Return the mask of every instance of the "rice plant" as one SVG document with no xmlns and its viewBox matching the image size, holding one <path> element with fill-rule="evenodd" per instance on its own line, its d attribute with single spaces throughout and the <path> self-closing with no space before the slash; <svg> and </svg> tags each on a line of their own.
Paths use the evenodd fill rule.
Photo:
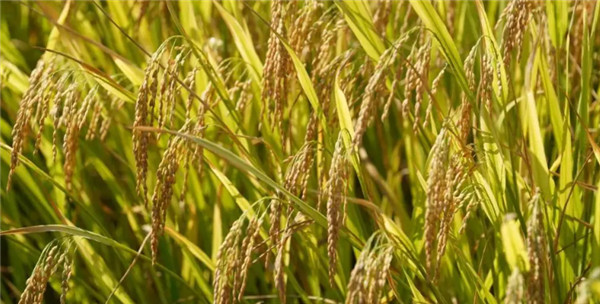
<svg viewBox="0 0 600 304">
<path fill-rule="evenodd" d="M 590 0 L 558 1 L 300 0 L 206 1 L 22 1 L 0 1 L 1 175 L 1 270 L 0 299 L 4 303 L 600 303 L 600 24 L 600 5 Z"/>
</svg>

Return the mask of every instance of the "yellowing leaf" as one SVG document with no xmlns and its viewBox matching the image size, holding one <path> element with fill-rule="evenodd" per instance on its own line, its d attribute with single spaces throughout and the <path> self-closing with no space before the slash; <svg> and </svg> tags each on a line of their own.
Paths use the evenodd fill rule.
<svg viewBox="0 0 600 304">
<path fill-rule="evenodd" d="M 144 74 L 143 70 L 136 66 L 132 64 L 117 57 L 113 57 L 114 62 L 117 66 L 131 82 L 135 87 L 139 87 L 143 82 Z"/>
<path fill-rule="evenodd" d="M 336 5 L 340 8 L 348 25 L 369 57 L 370 57 L 377 62 L 385 49 L 383 42 L 375 31 L 371 15 L 368 6 L 368 2 L 361 0 L 344 0 L 342 1 L 336 1 Z"/>
<path fill-rule="evenodd" d="M 529 262 L 526 248 L 520 232 L 517 220 L 513 219 L 508 219 L 501 225 L 501 238 L 506 258 L 508 263 L 512 269 L 517 268 L 522 272 L 528 271 L 529 267 Z"/>
</svg>

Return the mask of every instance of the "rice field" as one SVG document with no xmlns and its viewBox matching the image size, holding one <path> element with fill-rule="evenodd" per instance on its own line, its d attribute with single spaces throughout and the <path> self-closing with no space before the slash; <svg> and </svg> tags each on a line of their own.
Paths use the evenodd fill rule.
<svg viewBox="0 0 600 304">
<path fill-rule="evenodd" d="M 292 0 L 73 1 L 0 1 L 1 170 L 0 301 L 6 303 L 600 303 L 600 6 L 593 0 L 562 1 Z"/>
</svg>

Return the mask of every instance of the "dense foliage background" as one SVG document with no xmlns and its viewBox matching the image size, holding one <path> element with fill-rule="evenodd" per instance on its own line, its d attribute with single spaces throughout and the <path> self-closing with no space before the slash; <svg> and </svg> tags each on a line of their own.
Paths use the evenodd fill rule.
<svg viewBox="0 0 600 304">
<path fill-rule="evenodd" d="M 6 303 L 70 302 L 145 303 L 315 302 L 562 303 L 600 301 L 600 132 L 600 60 L 599 5 L 594 1 L 377 1 L 355 0 L 313 1 L 66 1 L 1 1 L 0 65 L 1 109 L 1 302 Z"/>
</svg>

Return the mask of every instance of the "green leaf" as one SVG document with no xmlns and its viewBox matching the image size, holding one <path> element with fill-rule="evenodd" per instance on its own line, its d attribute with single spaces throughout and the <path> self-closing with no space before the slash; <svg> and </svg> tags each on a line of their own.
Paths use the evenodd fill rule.
<svg viewBox="0 0 600 304">
<path fill-rule="evenodd" d="M 25 227 L 8 230 L 0 231 L 0 236 L 16 235 L 20 235 L 36 233 L 53 232 L 60 232 L 90 240 L 118 249 L 122 250 L 137 256 L 137 251 L 112 239 L 93 232 L 76 227 L 71 225 L 42 225 Z M 109 288 L 117 284 L 116 280 L 110 276 L 111 272 L 98 254 L 95 253 L 89 243 L 83 240 L 77 240 L 78 248 L 83 251 L 83 256 L 87 260 L 88 266 L 99 271 L 101 279 Z M 170 276 L 176 279 L 194 293 L 202 298 L 202 294 L 199 294 L 180 277 L 169 269 L 160 264 L 155 265 Z M 122 302 L 129 303 L 134 303 L 122 290 L 118 289 L 115 294 Z M 151 258 L 141 253 L 140 258 L 151 263 Z"/>
<path fill-rule="evenodd" d="M 378 35 L 373 24 L 368 2 L 363 0 L 337 0 L 335 3 L 343 14 L 348 25 L 369 57 L 371 57 L 376 63 L 384 51 L 385 47 L 382 40 Z"/>
<path fill-rule="evenodd" d="M 433 33 L 442 49 L 442 54 L 445 56 L 453 70 L 459 84 L 465 93 L 471 98 L 473 94 L 469 88 L 465 73 L 463 67 L 462 61 L 457 48 L 445 24 L 436 11 L 430 1 L 410 0 L 410 3 L 413 8 L 427 28 Z"/>
<path fill-rule="evenodd" d="M 234 42 L 243 59 L 251 65 L 249 71 L 254 82 L 259 86 L 261 81 L 261 76 L 263 72 L 263 66 L 255 50 L 251 37 L 234 17 L 221 6 L 218 1 L 213 1 L 215 6 L 218 10 L 224 20 L 230 31 L 234 40 Z"/>
<path fill-rule="evenodd" d="M 508 100 L 508 86 L 507 73 L 503 61 L 502 55 L 494 34 L 494 30 L 489 22 L 482 0 L 476 0 L 476 5 L 483 35 L 485 39 L 483 40 L 486 46 L 488 56 L 491 55 L 494 72 L 494 80 L 491 84 L 496 95 L 500 97 L 499 99 L 506 103 Z M 498 69 L 499 69 L 502 86 L 502 92 L 498 86 Z"/>
<path fill-rule="evenodd" d="M 209 164 L 211 170 L 223 185 L 225 188 L 233 198 L 237 204 L 243 212 L 247 212 L 250 217 L 254 217 L 254 212 L 251 206 L 247 200 L 243 197 L 233 183 L 229 180 L 230 179 L 213 165 Z"/>
<path fill-rule="evenodd" d="M 592 257 L 596 257 L 600 256 L 600 196 L 596 192 L 595 199 L 595 209 L 593 227 L 592 252 Z M 600 266 L 600 259 L 592 259 L 592 266 L 596 267 Z M 600 189 L 600 179 L 597 184 L 597 189 Z"/>
<path fill-rule="evenodd" d="M 340 87 L 339 82 L 339 70 L 336 76 L 334 86 L 334 98 L 336 105 L 339 123 L 340 123 L 340 128 L 346 151 L 349 151 L 351 158 L 352 163 L 357 173 L 360 174 L 360 165 L 359 161 L 358 152 L 354 150 L 352 143 L 353 142 L 354 130 L 348 105 L 344 94 Z"/>
<path fill-rule="evenodd" d="M 112 58 L 117 66 L 131 82 L 135 87 L 139 87 L 143 82 L 144 74 L 143 70 L 129 62 L 115 56 Z"/>
<path fill-rule="evenodd" d="M 279 37 L 281 42 L 286 49 L 291 59 L 297 75 L 300 84 L 305 94 L 308 99 L 314 110 L 317 114 L 322 127 L 325 133 L 327 133 L 327 120 L 324 116 L 324 114 L 321 107 L 315 90 L 311 80 L 303 64 L 297 56 L 294 51 L 288 43 L 284 41 Z"/>
<path fill-rule="evenodd" d="M 520 230 L 519 223 L 513 219 L 507 219 L 502 223 L 501 230 L 501 237 L 503 246 L 503 250 L 508 263 L 512 269 L 518 268 L 523 273 L 529 271 L 529 260 L 526 248 Z"/>
<path fill-rule="evenodd" d="M 214 271 L 215 267 L 214 263 L 208 255 L 185 237 L 169 227 L 165 227 L 165 232 L 182 245 L 182 247 L 186 249 L 203 264 L 207 267 L 212 271 Z"/>
<path fill-rule="evenodd" d="M 532 155 L 531 164 L 533 172 L 533 176 L 535 183 L 540 189 L 545 200 L 549 201 L 552 195 L 553 189 L 550 178 L 544 146 L 536 107 L 535 99 L 533 93 L 530 89 L 526 89 L 525 98 L 526 112 L 525 114 L 528 120 L 529 149 L 530 149 Z"/>
</svg>

